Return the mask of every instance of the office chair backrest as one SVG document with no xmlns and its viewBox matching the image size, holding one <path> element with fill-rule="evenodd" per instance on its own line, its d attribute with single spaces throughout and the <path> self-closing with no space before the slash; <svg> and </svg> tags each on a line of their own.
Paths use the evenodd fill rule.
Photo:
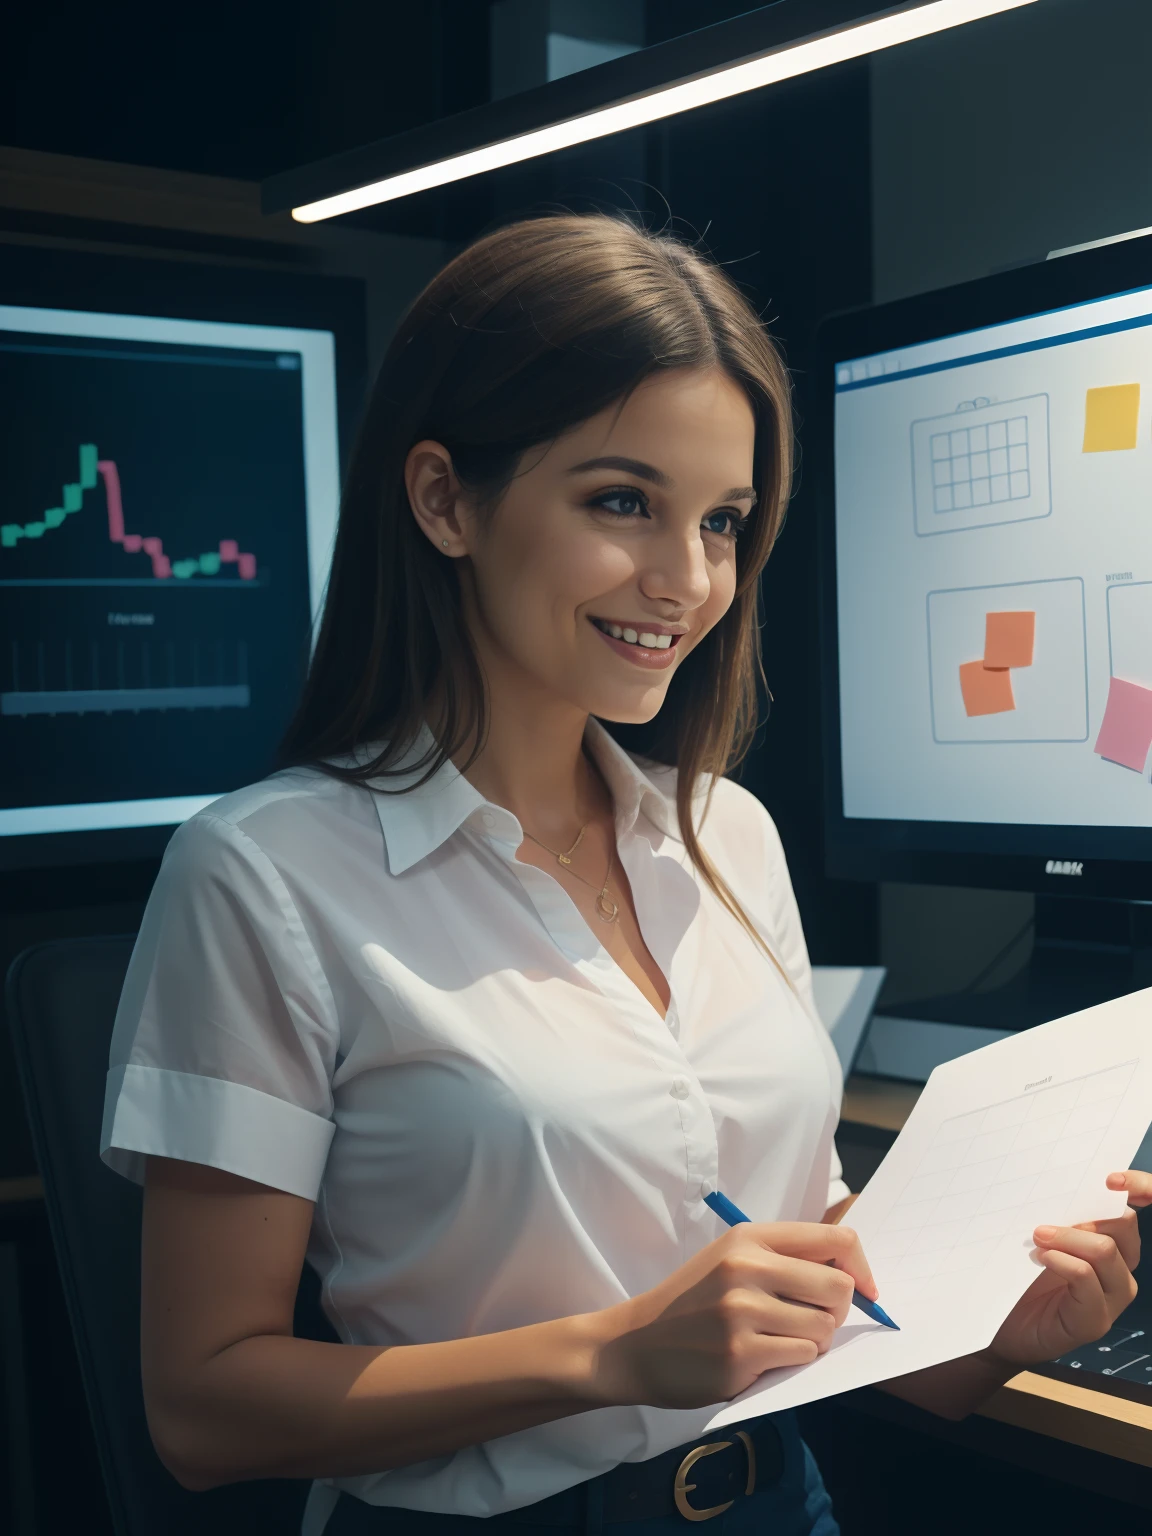
<svg viewBox="0 0 1152 1536">
<path fill-rule="evenodd" d="M 7 988 L 8 1016 L 36 1154 L 44 1182 L 48 1214 L 116 1536 L 296 1536 L 308 1483 L 264 1480 L 194 1494 L 180 1487 L 157 1458 L 146 1425 L 139 1364 L 141 1190 L 103 1165 L 98 1156 L 104 1086 L 114 1016 L 134 939 L 121 936 L 51 942 L 23 952 L 10 967 Z M 314 1277 L 308 1269 L 297 1306 L 297 1332 L 315 1338 L 335 1338 L 319 1309 Z"/>
</svg>

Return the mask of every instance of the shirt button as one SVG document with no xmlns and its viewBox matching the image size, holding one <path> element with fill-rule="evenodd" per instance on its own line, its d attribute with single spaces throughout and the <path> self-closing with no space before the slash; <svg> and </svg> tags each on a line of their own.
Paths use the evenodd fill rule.
<svg viewBox="0 0 1152 1536">
<path fill-rule="evenodd" d="M 687 1099 L 691 1090 L 689 1083 L 684 1078 L 675 1078 L 672 1083 L 669 1090 L 671 1096 L 679 1100 Z"/>
<path fill-rule="evenodd" d="M 487 828 L 492 828 L 495 824 L 495 818 L 490 812 L 483 812 L 481 818 L 483 825 Z"/>
</svg>

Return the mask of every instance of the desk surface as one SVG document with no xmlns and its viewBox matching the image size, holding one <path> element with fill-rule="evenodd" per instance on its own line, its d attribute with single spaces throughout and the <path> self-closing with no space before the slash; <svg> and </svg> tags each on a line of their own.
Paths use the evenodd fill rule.
<svg viewBox="0 0 1152 1536">
<path fill-rule="evenodd" d="M 847 1079 L 842 1105 L 841 1120 L 895 1132 L 901 1130 L 919 1096 L 921 1085 L 892 1079 L 866 1076 L 855 1074 Z"/>
<path fill-rule="evenodd" d="M 13 1204 L 31 1200 L 43 1199 L 43 1185 L 40 1176 L 30 1176 L 0 1179 L 0 1205 Z"/>
<path fill-rule="evenodd" d="M 982 1416 L 1152 1468 L 1152 1406 L 1122 1399 L 1085 1387 L 1025 1371 L 1010 1380 L 980 1410 Z M 895 1080 L 852 1075 L 845 1085 L 841 1122 L 890 1131 L 900 1131 L 919 1095 L 921 1085 Z"/>
</svg>

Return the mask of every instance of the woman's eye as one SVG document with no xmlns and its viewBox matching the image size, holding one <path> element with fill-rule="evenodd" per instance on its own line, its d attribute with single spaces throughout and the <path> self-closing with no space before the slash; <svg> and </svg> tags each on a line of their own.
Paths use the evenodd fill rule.
<svg viewBox="0 0 1152 1536">
<path fill-rule="evenodd" d="M 647 510 L 645 499 L 639 492 L 623 489 L 605 493 L 597 498 L 595 504 L 604 510 L 621 517 L 633 517 Z"/>
<path fill-rule="evenodd" d="M 737 535 L 741 530 L 744 520 L 731 510 L 719 510 L 705 516 L 703 526 L 709 531 L 723 535 Z"/>
</svg>

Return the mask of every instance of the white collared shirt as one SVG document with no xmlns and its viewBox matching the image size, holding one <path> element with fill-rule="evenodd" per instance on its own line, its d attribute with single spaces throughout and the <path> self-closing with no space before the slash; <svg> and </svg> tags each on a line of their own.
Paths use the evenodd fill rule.
<svg viewBox="0 0 1152 1536">
<path fill-rule="evenodd" d="M 816 1220 L 846 1192 L 833 1142 L 842 1087 L 838 1060 L 812 1004 L 808 956 L 776 826 L 756 799 L 729 780 L 717 783 L 701 842 L 791 977 L 795 992 L 696 875 L 675 832 L 674 770 L 637 766 L 594 721 L 587 739 L 615 800 L 618 847 L 647 945 L 670 984 L 671 1006 L 663 1019 L 611 958 L 556 878 L 514 857 L 524 835 L 515 816 L 484 798 L 449 762 L 427 785 L 404 795 L 378 795 L 312 770 L 287 770 L 212 803 L 173 835 L 145 915 L 116 1017 L 100 1153 L 110 1168 L 141 1181 L 147 1153 L 214 1166 L 316 1202 L 307 1257 L 321 1277 L 324 1308 L 344 1342 L 365 1345 L 413 1344 L 481 1334 L 607 1307 L 651 1288 L 725 1230 L 701 1197 L 718 1187 L 755 1220 Z M 647 1459 L 696 1435 L 713 1411 L 619 1407 L 591 1410 L 406 1467 L 314 1485 L 304 1532 L 319 1531 L 340 1487 L 375 1503 L 482 1517 L 524 1505 L 627 1461 Z"/>
</svg>

